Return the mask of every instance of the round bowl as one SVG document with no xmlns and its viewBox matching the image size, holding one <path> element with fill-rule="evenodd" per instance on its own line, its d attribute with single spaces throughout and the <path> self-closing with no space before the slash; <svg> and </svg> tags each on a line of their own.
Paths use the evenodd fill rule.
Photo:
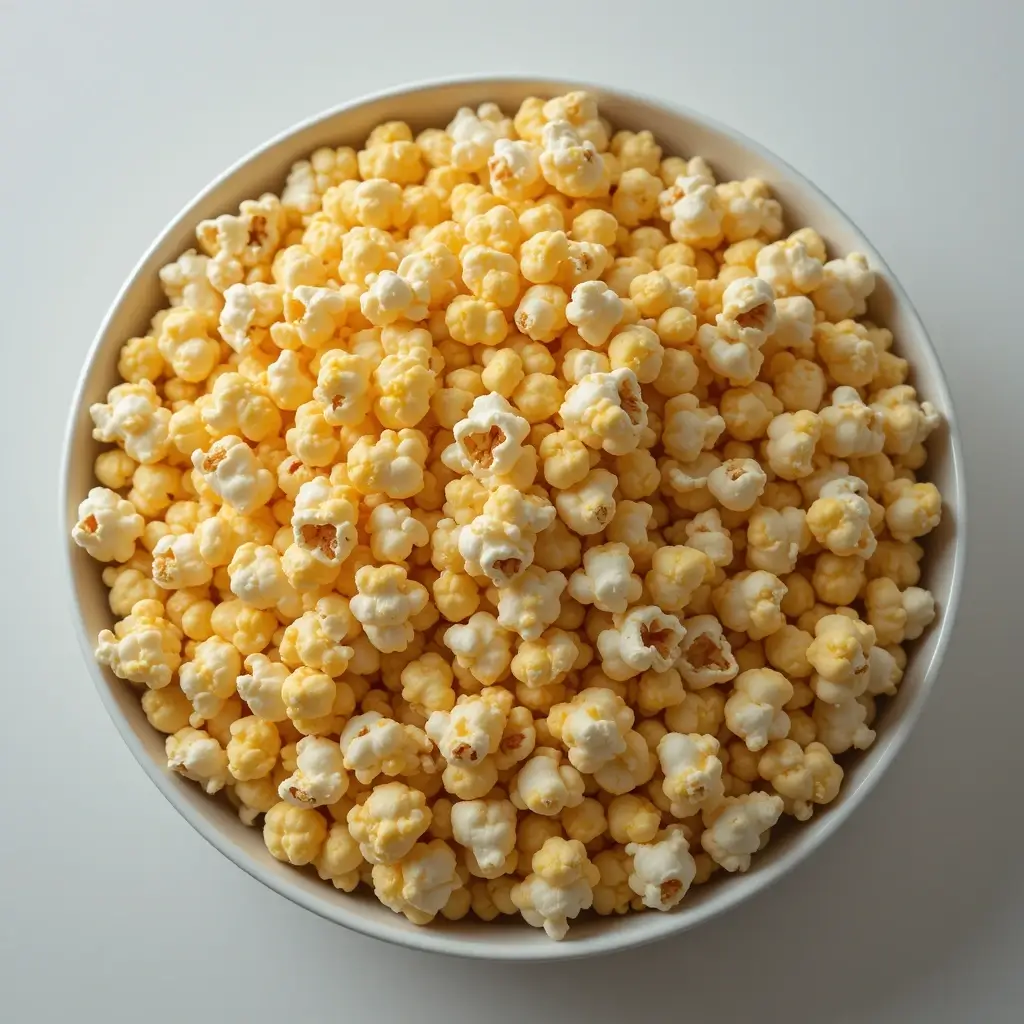
<svg viewBox="0 0 1024 1024">
<path fill-rule="evenodd" d="M 76 629 L 97 689 L 126 744 L 161 792 L 200 834 L 247 873 L 296 903 L 349 929 L 411 948 L 462 956 L 510 960 L 577 958 L 636 946 L 697 926 L 763 889 L 804 859 L 841 825 L 877 782 L 906 739 L 934 683 L 952 627 L 963 578 L 965 519 L 962 455 L 951 401 L 939 360 L 909 299 L 868 240 L 821 191 L 776 156 L 738 133 L 690 110 L 621 91 L 566 81 L 485 77 L 408 86 L 347 103 L 290 129 L 247 156 L 210 185 L 173 220 L 139 262 L 114 301 L 86 357 L 69 417 L 61 479 L 61 524 Z M 942 413 L 943 425 L 930 439 L 929 475 L 946 501 L 942 525 L 931 534 L 923 584 L 934 592 L 940 612 L 936 622 L 913 648 L 899 694 L 883 703 L 876 726 L 878 738 L 868 751 L 842 758 L 847 777 L 837 800 L 799 827 L 781 829 L 745 875 L 721 875 L 696 890 L 673 912 L 578 918 L 564 943 L 553 943 L 540 931 L 512 918 L 486 925 L 472 919 L 415 927 L 365 893 L 344 895 L 313 874 L 276 861 L 265 848 L 260 830 L 244 826 L 226 801 L 213 799 L 165 767 L 164 738 L 148 725 L 135 689 L 96 664 L 91 654 L 98 631 L 113 626 L 99 565 L 69 541 L 78 503 L 93 484 L 92 465 L 100 447 L 91 437 L 90 403 L 99 401 L 116 382 L 117 351 L 126 338 L 144 333 L 151 316 L 164 302 L 157 271 L 193 245 L 197 222 L 236 209 L 241 200 L 281 188 L 291 164 L 322 145 L 359 145 L 374 125 L 401 118 L 417 129 L 446 124 L 458 107 L 491 100 L 512 111 L 529 95 L 551 96 L 581 86 L 598 95 L 602 113 L 618 128 L 651 129 L 667 154 L 703 155 L 721 177 L 759 176 L 772 187 L 791 225 L 816 227 L 833 253 L 864 252 L 879 276 L 870 304 L 870 317 L 893 330 L 897 349 L 912 362 L 917 389 Z"/>
</svg>

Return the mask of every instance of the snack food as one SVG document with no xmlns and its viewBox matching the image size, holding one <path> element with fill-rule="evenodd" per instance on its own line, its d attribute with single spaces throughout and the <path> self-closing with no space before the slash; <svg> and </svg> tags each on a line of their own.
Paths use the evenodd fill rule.
<svg viewBox="0 0 1024 1024">
<path fill-rule="evenodd" d="M 208 788 L 227 788 L 249 821 L 265 813 L 270 851 L 297 864 L 322 862 L 324 878 L 371 884 L 387 905 L 420 922 L 474 908 L 471 850 L 451 828 L 453 803 L 514 807 L 517 863 L 501 862 L 530 923 L 565 922 L 592 902 L 598 912 L 674 902 L 639 849 L 663 843 L 669 882 L 700 884 L 717 866 L 742 871 L 780 811 L 803 817 L 837 788 L 827 758 L 869 741 L 875 689 L 849 683 L 839 663 L 872 673 L 874 640 L 818 625 L 853 601 L 867 627 L 886 631 L 886 693 L 898 683 L 902 639 L 920 633 L 933 613 L 918 587 L 890 578 L 898 594 L 870 584 L 886 576 L 864 566 L 873 539 L 893 564 L 935 524 L 942 502 L 917 476 L 934 413 L 908 389 L 886 332 L 860 321 L 871 272 L 854 256 L 827 263 L 822 242 L 805 229 L 786 238 L 783 254 L 759 254 L 781 238 L 781 213 L 760 182 L 714 182 L 707 168 L 654 154 L 656 143 L 610 135 L 588 96 L 525 106 L 512 120 L 492 109 L 465 114 L 446 141 L 385 124 L 359 153 L 321 153 L 294 173 L 281 202 L 265 197 L 199 228 L 200 253 L 164 274 L 173 308 L 121 356 L 126 385 L 96 411 L 97 434 L 124 457 L 96 466 L 116 539 L 95 538 L 93 551 L 117 557 L 107 571 L 123 621 L 98 646 L 113 670 L 159 694 L 161 682 L 193 705 L 187 734 L 169 697 L 156 721 L 176 725 L 168 761 Z M 668 773 L 656 754 L 666 734 L 690 738 L 723 784 L 694 794 L 678 742 Z M 633 722 L 610 715 L 616 734 L 587 736 L 576 713 L 563 729 L 556 707 L 605 708 L 621 699 Z M 608 823 L 578 849 L 545 844 L 556 835 L 574 841 L 588 800 Z M 370 868 L 359 848 L 374 848 L 394 821 L 403 855 Z M 467 726 L 469 757 L 445 728 L 427 726 L 436 713 Z M 810 679 L 788 691 L 767 673 L 796 680 L 802 638 Z M 273 810 L 282 785 L 317 802 Z M 675 832 L 649 831 L 653 805 L 664 829 L 684 830 L 692 873 Z M 786 608 L 787 596 L 811 588 L 811 604 Z M 320 743 L 338 744 L 340 773 Z M 96 533 L 87 510 L 75 534 Z M 558 831 L 534 837 L 540 818 Z M 784 650 L 771 639 L 792 625 Z"/>
</svg>

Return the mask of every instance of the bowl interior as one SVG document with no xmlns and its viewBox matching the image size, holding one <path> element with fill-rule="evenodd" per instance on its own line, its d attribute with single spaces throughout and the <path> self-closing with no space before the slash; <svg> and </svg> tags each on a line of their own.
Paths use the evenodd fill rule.
<svg viewBox="0 0 1024 1024">
<path fill-rule="evenodd" d="M 197 786 L 165 771 L 163 738 L 148 725 L 134 688 L 100 669 L 90 657 L 95 634 L 113 624 L 99 565 L 66 539 L 75 619 L 99 691 L 130 748 L 164 794 L 201 833 L 242 868 L 287 897 L 328 918 L 382 939 L 440 952 L 508 959 L 575 957 L 636 945 L 695 925 L 767 885 L 814 848 L 849 814 L 904 740 L 932 683 L 951 624 L 962 573 L 962 502 L 960 460 L 952 407 L 939 364 L 914 309 L 869 242 L 829 200 L 795 171 L 748 139 L 694 114 L 620 92 L 587 85 L 600 99 L 602 113 L 618 128 L 651 129 L 667 154 L 704 156 L 720 177 L 759 177 L 767 181 L 784 208 L 788 226 L 815 226 L 835 253 L 863 251 L 878 272 L 878 285 L 871 301 L 870 317 L 893 330 L 897 350 L 912 362 L 914 384 L 943 414 L 944 424 L 930 439 L 928 473 L 947 501 L 942 525 L 929 537 L 929 554 L 923 585 L 934 591 L 940 618 L 914 648 L 899 694 L 882 705 L 877 724 L 878 739 L 867 752 L 842 758 L 847 777 L 838 800 L 800 827 L 780 829 L 746 875 L 721 877 L 693 891 L 674 913 L 602 918 L 588 915 L 574 923 L 567 940 L 557 944 L 516 920 L 486 925 L 470 920 L 416 928 L 366 895 L 347 895 L 320 881 L 311 869 L 297 870 L 274 860 L 265 849 L 259 830 L 243 826 L 225 801 L 209 799 Z M 69 422 L 63 485 L 62 525 L 68 538 L 78 503 L 93 484 L 92 463 L 101 446 L 92 440 L 88 407 L 117 382 L 117 352 L 125 339 L 145 332 L 150 316 L 165 303 L 156 271 L 194 244 L 195 225 L 267 190 L 279 192 L 291 164 L 322 145 L 358 145 L 378 122 L 403 118 L 416 129 L 445 125 L 458 107 L 492 100 L 511 110 L 529 95 L 554 95 L 578 84 L 543 80 L 481 79 L 415 87 L 369 98 L 317 118 L 276 139 L 235 165 L 182 212 L 143 258 L 119 294 L 88 356 Z"/>
</svg>

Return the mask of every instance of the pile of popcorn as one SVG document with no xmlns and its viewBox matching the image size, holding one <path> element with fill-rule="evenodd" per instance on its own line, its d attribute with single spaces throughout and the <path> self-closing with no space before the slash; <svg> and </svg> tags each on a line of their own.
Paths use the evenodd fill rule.
<svg viewBox="0 0 1024 1024">
<path fill-rule="evenodd" d="M 414 132 L 400 120 L 378 125 L 360 148 L 321 149 L 293 167 L 280 197 L 268 193 L 197 227 L 197 245 L 159 273 L 169 304 L 119 354 L 120 384 L 90 410 L 102 451 L 72 538 L 101 563 L 116 626 L 98 635 L 96 659 L 139 690 L 148 721 L 166 736 L 167 766 L 212 794 L 224 791 L 246 824 L 261 824 L 269 853 L 349 892 L 362 885 L 413 923 L 515 914 L 559 940 L 582 911 L 670 910 L 717 871 L 744 872 L 784 814 L 803 822 L 838 795 L 844 772 L 836 756 L 871 745 L 877 697 L 895 694 L 906 664 L 904 646 L 935 618 L 933 595 L 918 585 L 923 539 L 941 520 L 937 487 L 918 479 L 938 413 L 916 395 L 889 331 L 864 318 L 875 278 L 863 254 L 829 255 L 814 229 L 785 230 L 780 206 L 760 179 L 718 182 L 704 159 L 665 156 L 650 132 L 612 131 L 586 92 L 527 99 L 512 117 L 492 104 L 460 109 L 446 129 Z"/>
</svg>

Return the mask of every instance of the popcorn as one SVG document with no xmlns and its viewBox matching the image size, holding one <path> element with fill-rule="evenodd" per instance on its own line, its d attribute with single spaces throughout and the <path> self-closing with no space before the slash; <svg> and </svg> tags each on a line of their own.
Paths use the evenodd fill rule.
<svg viewBox="0 0 1024 1024">
<path fill-rule="evenodd" d="M 941 422 L 941 416 L 929 402 L 918 403 L 915 389 L 908 385 L 901 385 L 883 389 L 873 395 L 870 409 L 878 415 L 884 435 L 883 450 L 889 454 L 906 455 L 917 445 L 922 445 Z"/>
<path fill-rule="evenodd" d="M 487 162 L 490 185 L 494 194 L 506 200 L 520 201 L 529 199 L 545 188 L 540 163 L 541 148 L 527 141 L 498 138 L 493 145 L 493 152 Z"/>
<path fill-rule="evenodd" d="M 236 648 L 219 637 L 215 636 L 196 645 L 192 659 L 182 664 L 179 670 L 179 683 L 182 691 L 192 704 L 199 722 L 217 717 L 225 703 L 236 691 L 236 681 L 241 673 L 242 659 Z"/>
<path fill-rule="evenodd" d="M 942 508 L 941 496 L 933 483 L 915 483 L 899 477 L 883 487 L 883 499 L 885 503 L 885 523 L 895 541 L 906 542 L 925 535 L 935 528 L 941 520 Z"/>
<path fill-rule="evenodd" d="M 191 462 L 197 474 L 210 490 L 239 513 L 246 515 L 267 504 L 277 486 L 274 475 L 260 464 L 250 447 L 240 438 L 234 435 L 227 435 L 214 442 L 207 451 L 197 450 L 191 454 Z"/>
<path fill-rule="evenodd" d="M 239 374 L 225 372 L 217 378 L 207 403 L 203 405 L 201 413 L 203 422 L 209 432 L 218 438 L 239 433 L 250 441 L 261 442 L 280 433 L 282 423 L 280 413 L 269 397 Z"/>
<path fill-rule="evenodd" d="M 509 630 L 503 627 L 494 616 L 486 612 L 475 612 L 466 623 L 448 627 L 443 635 L 444 643 L 455 656 L 456 664 L 483 685 L 490 685 L 502 679 L 508 671 L 511 660 L 511 636 Z"/>
<path fill-rule="evenodd" d="M 843 556 L 854 555 L 869 559 L 874 552 L 877 544 L 871 525 L 872 510 L 868 500 L 868 487 L 859 477 L 837 477 L 823 485 L 817 498 L 807 511 L 806 520 L 807 526 L 816 541 L 834 554 Z"/>
<path fill-rule="evenodd" d="M 551 187 L 572 198 L 584 198 L 598 196 L 608 191 L 609 177 L 605 162 L 592 142 L 583 138 L 567 120 L 551 120 L 544 128 L 541 135 L 542 151 L 539 158 L 543 177 Z"/>
<path fill-rule="evenodd" d="M 671 186 L 662 191 L 658 198 L 660 217 L 668 222 L 671 235 L 675 241 L 700 249 L 714 249 L 722 239 L 723 209 L 712 179 L 701 175 L 679 176 Z"/>
<path fill-rule="evenodd" d="M 722 296 L 722 312 L 716 315 L 716 325 L 706 324 L 698 331 L 698 344 L 706 362 L 714 372 L 727 378 L 731 385 L 747 386 L 754 381 L 763 363 L 764 357 L 760 350 L 769 335 L 774 331 L 777 320 L 772 289 L 766 282 L 754 277 L 735 280 L 727 286 Z"/>
<path fill-rule="evenodd" d="M 566 318 L 569 323 L 576 327 L 581 338 L 589 345 L 600 347 L 607 341 L 612 332 L 621 321 L 624 311 L 623 303 L 615 293 L 600 281 L 592 280 L 577 284 L 572 291 L 571 300 L 566 308 Z"/>
<path fill-rule="evenodd" d="M 869 624 L 875 629 L 876 643 L 880 645 L 899 644 L 919 637 L 927 626 L 934 620 L 936 613 L 934 596 L 928 591 L 915 586 L 908 587 L 901 592 L 891 579 L 882 578 L 871 580 L 866 586 L 864 600 Z"/>
<path fill-rule="evenodd" d="M 429 827 L 432 815 L 423 793 L 400 782 L 390 782 L 374 788 L 364 803 L 353 806 L 347 813 L 347 821 L 350 833 L 359 845 L 363 858 L 371 864 L 392 864 L 399 861 L 411 851 L 419 838 Z"/>
<path fill-rule="evenodd" d="M 557 619 L 560 612 L 560 597 L 567 584 L 565 576 L 558 572 L 545 570 L 537 566 L 530 566 L 499 591 L 497 623 L 506 630 L 516 633 L 524 640 L 537 640 L 545 629 Z"/>
<path fill-rule="evenodd" d="M 324 420 L 332 426 L 353 426 L 363 421 L 371 408 L 372 400 L 370 380 L 373 367 L 371 361 L 363 356 L 341 350 L 331 350 L 325 354 L 320 363 L 316 386 L 313 390 L 312 397 L 321 407 Z"/>
<path fill-rule="evenodd" d="M 820 413 L 821 431 L 821 447 L 827 454 L 840 458 L 871 455 L 881 451 L 884 441 L 881 416 L 872 408 L 864 404 L 855 388 L 843 386 L 835 389 L 830 405 L 823 408 Z"/>
<path fill-rule="evenodd" d="M 584 798 L 584 781 L 579 771 L 570 764 L 563 764 L 561 752 L 552 748 L 542 747 L 535 749 L 532 756 L 520 769 L 513 782 L 510 797 L 511 802 L 521 810 L 528 810 L 544 816 L 558 816 L 564 809 L 580 805 Z"/>
<path fill-rule="evenodd" d="M 446 132 L 453 141 L 451 152 L 451 163 L 460 170 L 475 172 L 481 171 L 487 166 L 497 141 L 512 138 L 512 124 L 510 119 L 502 116 L 500 109 L 494 103 L 484 103 L 475 112 L 469 107 L 459 108 L 454 118 L 446 128 Z"/>
<path fill-rule="evenodd" d="M 219 361 L 220 355 L 220 343 L 208 334 L 212 326 L 212 317 L 208 314 L 183 306 L 179 306 L 169 311 L 162 320 L 156 342 L 159 353 L 175 376 L 189 383 L 198 383 L 207 379 Z"/>
<path fill-rule="evenodd" d="M 746 556 L 748 565 L 753 569 L 766 570 L 778 577 L 794 571 L 800 553 L 809 545 L 811 537 L 806 513 L 801 509 L 790 507 L 779 510 L 757 506 L 753 511 L 748 522 Z"/>
<path fill-rule="evenodd" d="M 632 573 L 634 562 L 625 543 L 609 543 L 590 548 L 583 554 L 583 568 L 575 571 L 568 580 L 568 592 L 571 597 L 584 604 L 592 604 L 601 611 L 616 613 L 624 613 L 629 605 L 639 601 L 644 586 L 639 577 Z"/>
<path fill-rule="evenodd" d="M 421 729 L 409 724 L 401 724 L 374 711 L 369 711 L 352 718 L 345 724 L 340 736 L 340 746 L 344 759 L 344 767 L 354 774 L 359 783 L 366 785 L 382 774 L 389 777 L 415 775 L 420 772 L 432 773 L 434 768 L 430 755 L 433 746 Z"/>
<path fill-rule="evenodd" d="M 516 809 L 507 799 L 495 800 L 478 800 L 457 802 L 452 808 L 451 821 L 454 840 L 466 849 L 467 867 L 472 875 L 483 878 L 495 878 L 506 873 L 507 862 L 515 849 L 516 831 Z"/>
<path fill-rule="evenodd" d="M 623 456 L 636 449 L 647 423 L 647 411 L 636 376 L 630 369 L 618 369 L 608 373 L 588 373 L 567 392 L 559 413 L 566 430 L 591 448 L 602 449 L 612 455 Z"/>
<path fill-rule="evenodd" d="M 811 297 L 816 307 L 825 313 L 826 317 L 833 322 L 849 317 L 863 316 L 867 309 L 866 300 L 874 290 L 875 282 L 874 273 L 869 269 L 866 256 L 859 253 L 852 253 L 845 257 L 829 261 L 824 264 L 821 284 L 812 292 Z"/>
<path fill-rule="evenodd" d="M 136 541 L 143 535 L 144 521 L 131 502 L 120 497 L 115 491 L 102 487 L 93 487 L 78 508 L 78 521 L 72 529 L 72 539 L 90 555 L 100 562 L 128 562 L 136 551 Z"/>
<path fill-rule="evenodd" d="M 357 843 L 352 837 L 346 823 L 334 822 L 331 826 L 326 839 L 314 863 L 320 878 L 331 882 L 335 887 L 347 892 L 354 891 L 360 882 L 359 872 L 364 862 Z"/>
<path fill-rule="evenodd" d="M 424 610 L 429 596 L 423 586 L 408 579 L 406 569 L 396 565 L 386 565 L 380 567 L 364 566 L 355 573 L 355 580 L 358 594 L 349 601 L 352 615 L 361 623 L 370 642 L 383 653 L 405 650 L 414 637 L 414 630 L 408 619 Z"/>
<path fill-rule="evenodd" d="M 203 730 L 186 727 L 167 737 L 165 747 L 168 768 L 186 778 L 199 783 L 206 793 L 212 795 L 224 788 L 228 781 L 228 756 L 218 742 Z"/>
<path fill-rule="evenodd" d="M 217 316 L 223 304 L 223 298 L 208 280 L 207 271 L 210 261 L 208 257 L 198 254 L 195 249 L 189 249 L 174 262 L 166 265 L 159 270 L 159 277 L 165 294 L 173 306 L 182 306 L 208 314 Z"/>
<path fill-rule="evenodd" d="M 312 467 L 328 466 L 335 458 L 339 451 L 340 441 L 331 426 L 324 417 L 322 407 L 315 401 L 300 406 L 295 412 L 295 425 L 286 431 L 285 438 L 288 451 L 306 465 Z"/>
<path fill-rule="evenodd" d="M 394 271 L 384 270 L 377 274 L 369 274 L 366 280 L 367 290 L 360 296 L 360 309 L 366 319 L 376 326 L 384 326 L 402 319 L 416 321 L 426 319 L 430 296 L 428 287 L 423 282 L 410 283 Z"/>
<path fill-rule="evenodd" d="M 769 284 L 778 297 L 806 294 L 814 291 L 822 284 L 824 274 L 821 260 L 810 253 L 802 240 L 796 237 L 800 231 L 784 240 L 771 243 L 758 252 L 755 263 L 757 276 Z"/>
<path fill-rule="evenodd" d="M 347 469 L 349 481 L 362 494 L 382 493 L 393 499 L 409 498 L 420 490 L 424 481 L 424 466 L 428 453 L 428 447 L 423 434 L 413 429 L 402 429 L 397 431 L 385 430 L 376 438 L 364 434 L 349 450 L 347 457 Z"/>
<path fill-rule="evenodd" d="M 170 590 L 204 586 L 212 580 L 213 570 L 202 557 L 197 539 L 191 532 L 183 534 L 168 534 L 162 537 L 152 549 L 152 573 L 154 581 L 163 589 Z"/>
<path fill-rule="evenodd" d="M 569 930 L 568 921 L 593 905 L 593 890 L 600 878 L 600 873 L 587 856 L 583 844 L 575 840 L 567 841 L 556 836 L 549 838 L 533 857 L 531 873 L 511 890 L 511 899 L 527 923 L 534 927 L 543 927 L 548 936 L 557 940 L 563 939 Z"/>
<path fill-rule="evenodd" d="M 602 661 L 602 669 L 611 680 L 625 680 L 650 669 L 664 671 L 671 667 L 678 658 L 680 645 L 685 635 L 685 630 L 677 617 L 663 612 L 657 606 L 635 606 L 624 614 L 618 614 L 613 617 L 614 628 L 603 630 L 599 635 L 597 645 Z"/>
<path fill-rule="evenodd" d="M 867 707 L 856 699 L 849 699 L 837 704 L 829 703 L 820 699 L 815 701 L 812 713 L 812 717 L 817 739 L 835 756 L 853 748 L 860 750 L 867 749 L 874 741 L 877 734 L 866 725 Z"/>
<path fill-rule="evenodd" d="M 785 480 L 796 480 L 809 476 L 814 470 L 814 452 L 823 432 L 823 423 L 817 414 L 808 410 L 802 410 L 794 413 L 784 413 L 773 418 L 767 429 L 768 440 L 766 447 L 767 461 L 773 473 Z"/>
<path fill-rule="evenodd" d="M 786 810 L 801 821 L 807 820 L 813 815 L 814 806 L 830 803 L 838 794 L 844 773 L 842 768 L 834 762 L 832 755 L 822 743 L 812 742 L 804 749 L 791 739 L 776 740 L 767 747 L 758 762 L 758 772 L 786 802 Z"/>
<path fill-rule="evenodd" d="M 563 680 L 579 659 L 580 651 L 577 641 L 573 635 L 557 628 L 548 628 L 536 641 L 521 641 L 510 666 L 513 676 L 529 689 L 537 689 L 555 686 Z"/>
<path fill-rule="evenodd" d="M 683 621 L 686 634 L 680 648 L 680 653 L 676 667 L 691 689 L 697 690 L 733 679 L 739 670 L 732 648 L 723 633 L 721 624 L 713 615 L 697 615 Z"/>
<path fill-rule="evenodd" d="M 582 773 L 593 774 L 626 750 L 625 738 L 634 722 L 634 714 L 621 698 L 608 689 L 596 687 L 588 687 L 577 694 L 569 703 L 559 704 L 553 707 L 547 718 L 549 732 L 566 748 L 569 762 Z"/>
<path fill-rule="evenodd" d="M 241 600 L 258 609 L 265 609 L 296 606 L 297 596 L 285 573 L 280 556 L 273 546 L 244 543 L 236 550 L 227 568 L 232 592 Z"/>
<path fill-rule="evenodd" d="M 523 443 L 529 434 L 530 426 L 527 420 L 518 415 L 506 399 L 499 394 L 490 393 L 475 398 L 466 416 L 456 424 L 453 431 L 455 440 L 443 453 L 442 459 L 447 466 L 457 472 L 469 472 L 486 483 L 511 473 L 523 454 Z"/>
<path fill-rule="evenodd" d="M 463 882 L 458 873 L 455 855 L 444 841 L 436 839 L 429 843 L 417 843 L 408 854 L 395 863 L 375 864 L 372 870 L 372 881 L 375 893 L 380 901 L 394 911 L 402 913 L 414 924 L 423 925 L 429 923 L 439 911 L 444 911 L 454 893 L 462 888 Z"/>
<path fill-rule="evenodd" d="M 532 285 L 525 291 L 519 302 L 514 315 L 514 322 L 519 331 L 533 341 L 544 342 L 551 342 L 564 330 L 568 323 L 566 313 L 568 306 L 568 297 L 562 289 L 552 284 Z"/>
<path fill-rule="evenodd" d="M 475 694 L 461 696 L 451 711 L 433 711 L 426 723 L 426 733 L 434 742 L 442 755 L 449 764 L 468 762 L 474 764 L 481 762 L 490 754 L 496 751 L 502 735 L 511 705 L 511 695 L 498 686 Z"/>
<path fill-rule="evenodd" d="M 581 483 L 589 474 L 591 467 L 591 458 L 587 447 L 578 439 L 565 430 L 559 430 L 545 436 L 539 447 L 539 454 L 542 460 L 545 479 L 550 486 L 565 490 Z"/>
<path fill-rule="evenodd" d="M 728 797 L 704 814 L 705 829 L 701 835 L 701 845 L 716 863 L 730 872 L 749 870 L 752 854 L 761 849 L 764 833 L 777 822 L 782 813 L 784 805 L 782 798 L 758 791 L 744 796 Z"/>
<path fill-rule="evenodd" d="M 716 756 L 720 750 L 718 740 L 709 735 L 668 732 L 657 744 L 657 754 L 665 777 L 661 787 L 665 796 L 671 803 L 671 813 L 678 818 L 686 818 L 695 814 L 704 807 L 714 807 L 724 796 L 722 777 L 722 761 Z"/>
<path fill-rule="evenodd" d="M 660 608 L 669 612 L 680 612 L 687 606 L 698 588 L 712 579 L 715 569 L 714 564 L 707 554 L 700 550 L 682 545 L 661 547 L 654 554 L 651 568 L 645 576 L 645 585 L 651 597 Z"/>
<path fill-rule="evenodd" d="M 282 800 L 266 812 L 263 833 L 265 843 L 272 856 L 279 860 L 298 866 L 314 862 L 319 856 L 327 838 L 328 828 L 325 818 L 314 809 L 294 806 Z"/>
<path fill-rule="evenodd" d="M 327 566 L 340 566 L 349 556 L 357 544 L 356 509 L 341 489 L 333 488 L 326 477 L 317 477 L 301 486 L 295 499 L 291 525 L 295 544 L 315 560 Z"/>
<path fill-rule="evenodd" d="M 687 540 L 687 546 L 703 552 L 710 558 L 716 567 L 728 566 L 733 561 L 733 547 L 731 535 L 722 525 L 721 516 L 717 509 L 709 509 L 698 514 L 684 526 Z"/>
<path fill-rule="evenodd" d="M 317 807 L 336 803 L 345 795 L 349 786 L 349 778 L 344 766 L 342 754 L 336 741 L 316 736 L 305 736 L 296 744 L 296 769 L 278 786 L 278 793 L 281 799 L 298 806 L 307 807 Z"/>
<path fill-rule="evenodd" d="M 759 179 L 749 178 L 744 180 L 727 182 L 717 185 L 715 190 L 723 209 L 722 227 L 726 240 L 733 243 L 759 235 L 775 238 L 782 232 L 782 213 L 780 204 L 770 197 L 767 185 Z"/>
<path fill-rule="evenodd" d="M 875 632 L 871 625 L 845 615 L 829 614 L 820 618 L 815 626 L 815 639 L 807 648 L 806 657 L 816 673 L 811 682 L 812 689 L 822 700 L 837 704 L 860 695 L 867 686 L 869 665 L 868 654 L 875 641 Z"/>
<path fill-rule="evenodd" d="M 438 654 L 430 652 L 407 664 L 401 671 L 402 698 L 423 712 L 442 711 L 450 711 L 455 702 L 455 694 L 453 690 L 453 672 L 447 661 Z"/>
<path fill-rule="evenodd" d="M 106 403 L 96 403 L 90 406 L 90 415 L 94 423 L 93 438 L 106 443 L 119 443 L 127 454 L 137 462 L 145 464 L 157 463 L 166 456 L 169 443 L 168 432 L 171 410 L 163 407 L 152 383 L 147 380 L 138 383 L 117 385 L 108 392 Z"/>
<path fill-rule="evenodd" d="M 375 558 L 381 561 L 401 562 L 409 558 L 414 548 L 424 546 L 429 543 L 429 532 L 425 524 L 412 514 L 405 505 L 397 502 L 387 502 L 376 506 L 371 513 L 367 526 L 370 537 L 370 547 Z"/>
<path fill-rule="evenodd" d="M 788 588 L 776 575 L 764 570 L 738 573 L 712 592 L 712 599 L 718 616 L 727 628 L 748 634 L 752 640 L 762 639 L 779 629 L 785 623 L 780 607 Z"/>
<path fill-rule="evenodd" d="M 744 741 L 748 750 L 757 751 L 763 749 L 772 740 L 785 738 L 789 731 L 790 723 L 788 715 L 782 709 L 793 696 L 793 687 L 789 680 L 779 672 L 764 668 L 754 668 L 741 673 L 735 679 L 733 693 L 725 703 L 725 719 L 729 729 Z"/>
<path fill-rule="evenodd" d="M 331 594 L 318 600 L 313 609 L 305 612 L 286 627 L 279 643 L 280 660 L 290 668 L 297 668 L 303 665 L 323 672 L 333 678 L 343 675 L 354 655 L 353 649 L 342 642 L 358 630 L 346 600 L 338 595 Z"/>
<path fill-rule="evenodd" d="M 685 831 L 679 826 L 667 828 L 655 841 L 647 843 L 629 843 L 624 851 L 633 858 L 633 869 L 628 880 L 630 888 L 641 898 L 644 905 L 652 909 L 667 911 L 679 904 L 697 875 L 696 863 L 690 853 Z"/>
<path fill-rule="evenodd" d="M 616 477 L 605 469 L 592 469 L 577 483 L 560 491 L 555 498 L 555 506 L 559 516 L 569 529 L 582 537 L 600 533 L 615 516 L 616 503 L 613 496 L 617 483 Z"/>
<path fill-rule="evenodd" d="M 286 706 L 282 697 L 282 688 L 289 675 L 289 669 L 280 662 L 273 662 L 263 654 L 253 653 L 245 658 L 244 665 L 249 674 L 238 676 L 236 682 L 238 694 L 246 703 L 254 715 L 269 722 L 282 722 L 288 717 Z"/>
<path fill-rule="evenodd" d="M 273 724 L 250 714 L 233 722 L 229 725 L 231 738 L 226 749 L 229 771 L 233 779 L 244 782 L 262 778 L 269 774 L 277 760 L 281 745 L 280 737 L 277 729 Z"/>
<path fill-rule="evenodd" d="M 115 631 L 103 630 L 98 635 L 95 656 L 98 663 L 107 666 L 119 678 L 154 689 L 159 689 L 168 685 L 181 662 L 181 631 L 163 616 L 164 608 L 159 601 L 144 598 L 132 605 L 129 614 L 115 625 Z"/>
</svg>

